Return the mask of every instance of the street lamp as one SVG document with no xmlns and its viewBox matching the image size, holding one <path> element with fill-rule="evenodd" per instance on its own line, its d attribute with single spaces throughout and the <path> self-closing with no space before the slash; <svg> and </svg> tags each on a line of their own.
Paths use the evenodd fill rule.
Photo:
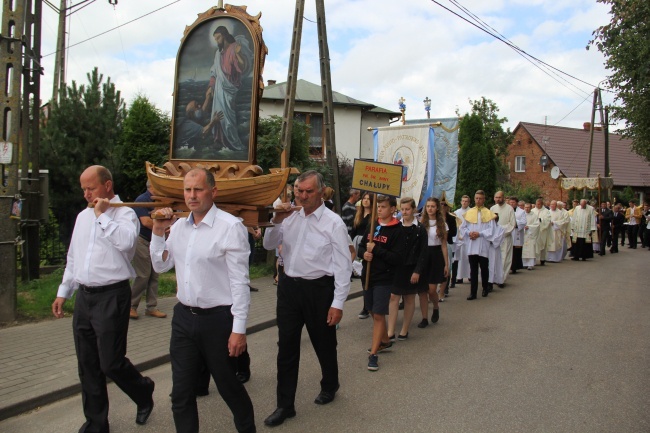
<svg viewBox="0 0 650 433">
<path fill-rule="evenodd" d="M 427 113 L 427 118 L 431 118 L 430 117 L 431 101 L 427 96 L 423 101 L 426 113 Z"/>
<path fill-rule="evenodd" d="M 401 110 L 402 116 L 401 122 L 404 126 L 405 122 L 405 112 L 406 108 L 405 101 L 406 101 L 404 97 L 400 97 L 400 98 L 398 101 L 400 112 Z"/>
</svg>

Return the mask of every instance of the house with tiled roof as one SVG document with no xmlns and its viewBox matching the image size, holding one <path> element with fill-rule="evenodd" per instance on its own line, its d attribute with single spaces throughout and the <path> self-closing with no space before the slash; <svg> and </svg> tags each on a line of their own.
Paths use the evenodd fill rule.
<svg viewBox="0 0 650 433">
<path fill-rule="evenodd" d="M 332 96 L 335 124 L 334 130 L 337 153 L 342 155 L 352 160 L 356 158 L 373 158 L 373 138 L 371 133 L 367 132 L 368 128 L 388 126 L 390 122 L 399 118 L 401 113 L 388 110 L 334 91 Z M 320 86 L 302 79 L 298 79 L 296 85 L 295 118 L 310 125 L 310 153 L 314 159 L 323 159 L 325 155 L 325 142 L 323 125 L 322 90 Z M 260 118 L 266 118 L 275 115 L 282 117 L 284 106 L 284 100 L 287 90 L 286 82 L 280 83 L 270 81 L 264 90 L 259 109 Z"/>
<path fill-rule="evenodd" d="M 509 176 L 510 182 L 519 182 L 523 185 L 532 184 L 539 186 L 545 199 L 567 199 L 567 191 L 561 190 L 560 184 L 562 177 L 587 177 L 587 173 L 591 135 L 591 124 L 586 122 L 582 129 L 547 125 L 524 122 L 520 122 L 513 131 L 514 139 L 510 145 L 507 160 L 510 171 Z M 650 164 L 637 154 L 631 150 L 631 140 L 614 133 L 609 133 L 609 170 L 614 182 L 613 195 L 630 185 L 640 200 L 644 200 L 650 192 Z M 604 133 L 600 127 L 595 127 L 593 133 L 593 144 L 589 177 L 599 176 L 605 177 L 605 146 Z"/>
</svg>

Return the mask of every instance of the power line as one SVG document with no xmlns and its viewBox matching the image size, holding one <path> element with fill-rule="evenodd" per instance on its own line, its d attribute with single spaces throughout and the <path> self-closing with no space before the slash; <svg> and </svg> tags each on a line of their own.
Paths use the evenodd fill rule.
<svg viewBox="0 0 650 433">
<path fill-rule="evenodd" d="M 152 14 L 168 7 L 172 5 L 181 1 L 182 0 L 175 0 L 168 4 L 161 7 L 122 24 L 100 33 L 96 35 L 76 43 L 68 46 L 68 49 L 79 45 L 89 41 L 98 37 L 104 35 L 117 29 L 132 23 Z M 41 57 L 47 57 L 56 54 L 58 50 L 51 53 L 47 54 Z"/>
<path fill-rule="evenodd" d="M 580 102 L 577 106 L 568 113 L 561 119 L 552 126 L 556 126 L 583 104 L 585 104 L 583 103 L 592 96 L 591 92 L 590 94 L 588 94 L 584 100 Z"/>
<path fill-rule="evenodd" d="M 471 17 L 489 34 L 506 44 L 528 61 L 532 63 L 529 58 L 533 59 L 542 65 L 548 66 L 547 64 L 524 51 L 497 30 L 492 27 L 478 16 L 462 5 L 456 0 L 448 0 L 453 4 Z M 572 83 L 556 72 L 552 66 L 549 71 L 561 80 L 584 94 L 590 94 Z M 537 67 L 534 63 L 533 65 Z"/>
<path fill-rule="evenodd" d="M 541 64 L 573 79 L 593 87 L 597 87 L 596 86 L 563 71 L 547 63 L 528 53 L 511 42 L 502 37 L 499 36 L 471 21 L 454 11 L 443 5 L 436 0 L 430 0 L 444 9 L 460 18 L 475 27 L 507 45 L 521 55 L 529 61 L 532 59 Z M 530 63 L 537 67 L 556 81 L 558 81 L 540 67 L 532 62 Z"/>
</svg>

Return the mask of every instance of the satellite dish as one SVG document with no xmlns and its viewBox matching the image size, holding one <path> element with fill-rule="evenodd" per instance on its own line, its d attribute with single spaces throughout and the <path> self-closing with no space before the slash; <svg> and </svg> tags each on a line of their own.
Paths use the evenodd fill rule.
<svg viewBox="0 0 650 433">
<path fill-rule="evenodd" d="M 557 179 L 560 175 L 560 170 L 558 166 L 555 166 L 551 171 L 551 176 L 553 179 Z"/>
</svg>

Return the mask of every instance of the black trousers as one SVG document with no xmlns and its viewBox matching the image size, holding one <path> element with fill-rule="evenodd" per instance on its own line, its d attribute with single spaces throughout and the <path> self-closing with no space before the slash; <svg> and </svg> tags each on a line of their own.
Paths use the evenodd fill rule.
<svg viewBox="0 0 650 433">
<path fill-rule="evenodd" d="M 203 315 L 196 315 L 178 303 L 174 308 L 170 346 L 170 352 L 172 371 L 172 410 L 177 433 L 194 433 L 199 431 L 199 421 L 195 391 L 200 373 L 197 367 L 201 362 L 205 364 L 213 378 L 220 394 L 233 414 L 235 426 L 238 432 L 251 432 L 255 430 L 253 405 L 245 388 L 236 378 L 232 360 L 228 353 L 228 340 L 232 331 L 233 318 L 229 307 Z"/>
<path fill-rule="evenodd" d="M 327 316 L 333 300 L 334 292 L 334 277 L 324 277 L 314 280 L 308 280 L 289 277 L 281 271 L 277 293 L 277 320 L 279 340 L 279 348 L 277 360 L 277 407 L 286 408 L 294 406 L 299 370 L 301 334 L 304 325 L 307 329 L 310 339 L 320 364 L 322 376 L 320 383 L 321 390 L 331 392 L 335 391 L 339 385 L 338 377 L 337 344 L 336 327 L 327 325 Z"/>
<path fill-rule="evenodd" d="M 250 375 L 250 356 L 247 349 L 238 357 L 228 357 L 233 371 Z M 196 389 L 197 393 L 207 391 L 209 387 L 210 376 L 210 372 L 202 359 L 200 359 L 198 368 L 199 372 L 199 378 Z"/>
<path fill-rule="evenodd" d="M 639 226 L 640 225 L 637 224 L 633 225 L 628 225 L 628 239 L 629 245 L 632 249 L 637 247 L 638 234 L 639 230 Z"/>
<path fill-rule="evenodd" d="M 81 289 L 77 290 L 73 319 L 73 330 L 75 346 L 78 362 L 78 370 L 82 388 L 82 404 L 86 421 L 79 431 L 84 433 L 109 432 L 108 414 L 109 404 L 106 383 L 107 376 L 138 405 L 147 405 L 150 401 L 151 395 L 149 386 L 143 383 L 143 377 L 126 356 L 131 292 L 129 282 L 125 281 L 123 285 L 114 289 L 99 293 L 87 293 Z"/>
<path fill-rule="evenodd" d="M 609 227 L 606 227 L 602 232 L 600 242 L 600 250 L 599 254 L 601 255 L 605 255 L 606 247 L 606 245 L 611 243 L 611 236 Z"/>
<path fill-rule="evenodd" d="M 483 291 L 488 289 L 489 271 L 489 262 L 488 258 L 477 255 L 468 255 L 470 267 L 471 289 L 471 296 L 477 296 L 478 286 L 478 276 L 479 268 L 480 266 L 482 287 Z"/>
<path fill-rule="evenodd" d="M 523 251 L 523 247 L 513 247 L 513 258 L 511 266 L 511 270 L 516 271 L 520 269 L 523 269 L 523 261 L 522 257 Z"/>
<path fill-rule="evenodd" d="M 622 231 L 622 227 L 613 226 L 612 229 L 612 245 L 610 251 L 610 252 L 614 253 L 618 252 L 618 243 L 619 237 L 620 235 L 622 240 L 624 237 L 624 235 Z"/>
</svg>

